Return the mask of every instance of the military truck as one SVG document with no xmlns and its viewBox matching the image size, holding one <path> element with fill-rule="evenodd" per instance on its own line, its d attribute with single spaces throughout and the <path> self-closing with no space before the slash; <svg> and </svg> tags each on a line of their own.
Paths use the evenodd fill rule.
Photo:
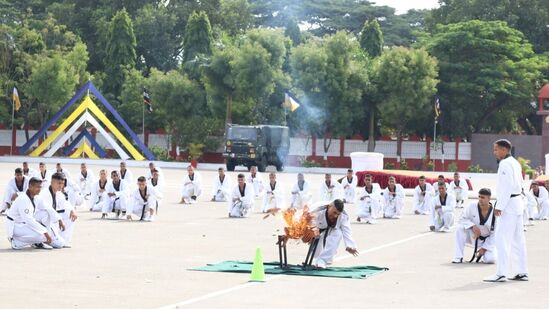
<svg viewBox="0 0 549 309">
<path fill-rule="evenodd" d="M 225 143 L 223 155 L 226 161 L 226 166 L 228 171 L 234 171 L 236 165 L 245 165 L 248 169 L 252 166 L 257 166 L 260 172 L 264 172 L 267 166 L 274 165 L 278 171 L 282 171 L 289 151 L 289 130 L 287 126 L 264 125 L 250 126 L 236 125 L 232 125 L 227 127 L 225 134 Z"/>
</svg>

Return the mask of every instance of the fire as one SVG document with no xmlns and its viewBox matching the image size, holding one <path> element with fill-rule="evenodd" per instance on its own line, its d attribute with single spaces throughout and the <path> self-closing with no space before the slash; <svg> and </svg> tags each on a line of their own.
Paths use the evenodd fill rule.
<svg viewBox="0 0 549 309">
<path fill-rule="evenodd" d="M 282 218 L 285 224 L 285 228 L 284 228 L 286 240 L 291 239 L 300 239 L 304 242 L 308 242 L 314 237 L 313 224 L 313 215 L 309 211 L 308 207 L 305 207 L 302 209 L 289 208 L 282 211 Z M 266 218 L 270 215 L 275 215 L 281 209 L 270 209 L 266 212 L 270 213 L 264 218 Z"/>
<path fill-rule="evenodd" d="M 282 216 L 284 221 L 286 225 L 285 230 L 286 236 L 290 239 L 300 239 L 304 237 L 311 230 L 312 226 L 312 221 L 313 217 L 310 213 L 308 208 L 304 207 L 301 211 L 294 208 L 290 208 L 283 211 Z"/>
</svg>

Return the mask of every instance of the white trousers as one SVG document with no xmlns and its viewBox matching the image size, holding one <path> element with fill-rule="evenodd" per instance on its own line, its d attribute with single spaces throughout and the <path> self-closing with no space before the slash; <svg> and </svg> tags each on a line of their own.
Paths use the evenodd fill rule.
<svg viewBox="0 0 549 309">
<path fill-rule="evenodd" d="M 502 276 L 513 276 L 517 274 L 528 274 L 527 263 L 527 254 L 523 226 L 523 218 L 522 214 L 518 215 L 506 213 L 504 210 L 501 216 L 496 218 L 495 236 L 495 240 L 497 256 L 497 270 L 496 274 Z"/>
<path fill-rule="evenodd" d="M 348 203 L 354 203 L 355 197 L 355 187 L 351 186 L 350 186 L 346 189 L 344 189 L 345 197 L 345 202 Z"/>
<path fill-rule="evenodd" d="M 534 219 L 535 220 L 541 220 L 546 219 L 549 215 L 549 201 L 545 199 L 545 201 L 540 202 L 539 207 L 537 203 L 529 205 L 529 217 Z"/>
<path fill-rule="evenodd" d="M 156 210 L 156 205 L 157 205 L 156 201 L 157 201 L 155 197 L 154 196 L 150 196 L 147 201 L 146 203 L 130 203 L 127 208 L 126 211 L 126 215 L 133 215 L 137 216 L 138 219 L 145 218 L 149 217 L 150 213 L 150 209 Z"/>
<path fill-rule="evenodd" d="M 342 232 L 338 229 L 330 229 L 326 239 L 326 243 L 324 246 L 324 239 L 326 231 L 320 234 L 320 238 L 315 254 L 312 265 L 324 268 L 333 262 L 333 259 L 337 252 L 337 250 L 342 239 Z"/>
<path fill-rule="evenodd" d="M 71 243 L 74 229 L 74 222 L 70 218 L 70 212 L 65 211 L 67 212 L 61 213 L 60 214 L 60 215 L 65 226 L 65 230 L 61 232 L 61 237 L 65 240 L 66 244 L 70 244 Z"/>
<path fill-rule="evenodd" d="M 292 194 L 290 206 L 294 208 L 302 209 L 305 205 L 311 205 L 311 201 L 312 197 L 310 193 L 307 193 L 299 192 L 295 194 Z"/>
<path fill-rule="evenodd" d="M 106 213 L 117 210 L 125 211 L 127 207 L 127 199 L 125 195 L 123 195 L 118 198 L 112 197 L 111 196 L 110 200 L 108 199 L 103 203 L 102 208 L 102 213 Z"/>
<path fill-rule="evenodd" d="M 444 227 L 450 229 L 454 223 L 454 216 L 453 212 L 451 212 L 433 211 L 431 215 L 431 225 L 435 227 L 435 231 L 439 231 Z"/>
<path fill-rule="evenodd" d="M 190 200 L 192 196 L 196 196 L 198 198 L 201 194 L 202 190 L 201 190 L 200 186 L 199 186 L 195 184 L 188 184 L 183 187 L 182 193 L 182 197 L 187 203 L 191 201 Z"/>
<path fill-rule="evenodd" d="M 22 223 L 16 223 L 6 218 L 6 224 L 7 234 L 9 237 L 11 233 L 11 236 L 15 249 L 21 249 L 36 243 L 42 243 L 46 241 L 46 237 L 44 235 L 37 232 L 32 229 L 27 225 Z"/>
<path fill-rule="evenodd" d="M 379 211 L 379 205 L 378 203 L 371 200 L 367 201 L 368 199 L 362 201 L 358 200 L 356 213 L 359 218 L 364 219 L 369 222 L 371 221 L 375 221 L 378 215 Z"/>
<path fill-rule="evenodd" d="M 430 200 L 429 198 L 424 197 L 424 200 L 414 205 L 414 210 L 416 210 L 422 214 L 429 214 L 431 209 Z"/>
<path fill-rule="evenodd" d="M 246 217 L 252 205 L 250 202 L 242 202 L 236 201 L 238 202 L 230 203 L 229 210 L 229 216 L 232 217 Z"/>
<path fill-rule="evenodd" d="M 464 248 L 466 244 L 470 244 L 470 245 L 474 246 L 475 241 L 473 238 L 474 233 L 473 233 L 472 229 L 465 229 L 460 226 L 456 229 L 455 238 L 455 249 L 454 258 L 463 258 L 464 254 Z M 487 250 L 483 256 L 481 260 L 485 263 L 495 263 L 496 258 L 494 250 Z M 479 242 L 477 250 L 480 249 L 484 241 L 479 240 Z"/>
<path fill-rule="evenodd" d="M 403 206 L 403 200 L 400 198 L 393 198 L 395 199 L 390 199 L 388 203 L 385 205 L 384 210 L 384 217 L 387 218 L 393 218 L 400 217 L 402 208 Z"/>
<path fill-rule="evenodd" d="M 40 210 L 35 213 L 35 219 L 45 227 L 46 227 L 48 233 L 52 239 L 51 246 L 55 248 L 61 248 L 66 244 L 65 240 L 62 236 L 62 231 L 60 230 L 58 221 L 54 221 L 45 210 Z"/>
<path fill-rule="evenodd" d="M 225 202 L 229 200 L 229 194 L 226 192 L 221 190 L 217 190 L 219 191 L 215 194 L 214 199 L 215 202 Z"/>
</svg>

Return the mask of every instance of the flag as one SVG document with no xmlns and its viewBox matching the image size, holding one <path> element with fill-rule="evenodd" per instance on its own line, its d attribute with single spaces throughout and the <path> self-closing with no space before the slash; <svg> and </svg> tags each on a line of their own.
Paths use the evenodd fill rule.
<svg viewBox="0 0 549 309">
<path fill-rule="evenodd" d="M 439 98 L 436 98 L 435 105 L 435 119 L 438 119 L 440 117 L 441 113 Z"/>
<path fill-rule="evenodd" d="M 147 110 L 150 113 L 154 112 L 153 111 L 152 105 L 151 101 L 150 96 L 146 88 L 143 88 L 143 99 L 145 106 L 146 104 Z"/>
<path fill-rule="evenodd" d="M 285 100 L 283 104 L 283 106 L 293 112 L 299 108 L 300 106 L 300 105 L 296 99 L 292 97 L 289 93 L 285 93 Z"/>
<path fill-rule="evenodd" d="M 13 88 L 12 100 L 14 105 L 15 111 L 17 111 L 21 108 L 21 104 L 18 92 L 16 87 Z"/>
</svg>

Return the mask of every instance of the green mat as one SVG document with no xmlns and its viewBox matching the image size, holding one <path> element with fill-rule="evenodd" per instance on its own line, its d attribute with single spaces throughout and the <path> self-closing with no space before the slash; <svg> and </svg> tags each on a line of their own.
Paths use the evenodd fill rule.
<svg viewBox="0 0 549 309">
<path fill-rule="evenodd" d="M 388 268 L 372 266 L 339 267 L 331 267 L 324 269 L 305 270 L 299 265 L 288 265 L 288 269 L 281 269 L 278 262 L 272 262 L 268 263 L 264 263 L 265 273 L 270 274 L 298 275 L 303 276 L 311 276 L 358 279 L 364 279 L 374 275 L 388 270 Z M 220 272 L 251 273 L 252 266 L 253 262 L 233 261 L 225 261 L 217 264 L 208 264 L 207 266 L 190 269 L 196 271 Z"/>
</svg>

